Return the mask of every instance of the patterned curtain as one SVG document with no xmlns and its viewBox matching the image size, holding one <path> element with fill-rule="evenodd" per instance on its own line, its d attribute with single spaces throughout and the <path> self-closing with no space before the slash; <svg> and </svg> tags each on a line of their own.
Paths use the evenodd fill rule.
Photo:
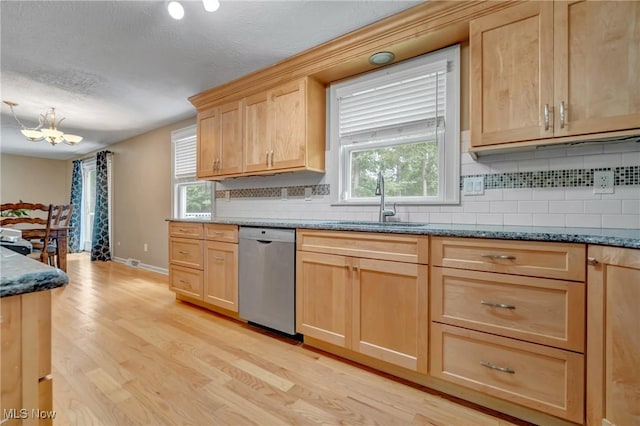
<svg viewBox="0 0 640 426">
<path fill-rule="evenodd" d="M 73 253 L 81 251 L 80 245 L 82 209 L 82 160 L 75 160 L 73 163 L 73 169 L 70 202 L 74 206 L 72 212 L 69 224 L 72 228 L 69 232 L 68 241 L 68 252 Z"/>
<path fill-rule="evenodd" d="M 109 194 L 108 157 L 111 153 L 108 151 L 102 151 L 97 153 L 96 170 L 96 202 L 92 238 L 91 261 L 97 260 L 106 261 L 111 260 L 109 236 Z"/>
</svg>

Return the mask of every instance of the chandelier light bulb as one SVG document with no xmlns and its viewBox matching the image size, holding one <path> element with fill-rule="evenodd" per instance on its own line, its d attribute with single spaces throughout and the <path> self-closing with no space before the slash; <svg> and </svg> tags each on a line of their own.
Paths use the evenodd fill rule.
<svg viewBox="0 0 640 426">
<path fill-rule="evenodd" d="M 176 1 L 171 1 L 168 5 L 168 11 L 170 15 L 173 19 L 179 20 L 183 18 L 184 16 L 184 9 L 182 5 L 178 2 Z"/>
<path fill-rule="evenodd" d="M 203 0 L 203 4 L 206 11 L 209 12 L 214 12 L 218 10 L 220 6 L 220 4 L 219 0 Z"/>
</svg>

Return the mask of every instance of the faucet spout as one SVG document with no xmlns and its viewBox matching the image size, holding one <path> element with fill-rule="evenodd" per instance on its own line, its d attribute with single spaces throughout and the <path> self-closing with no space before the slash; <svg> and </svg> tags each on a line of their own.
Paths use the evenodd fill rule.
<svg viewBox="0 0 640 426">
<path fill-rule="evenodd" d="M 380 222 L 386 222 L 387 217 L 396 215 L 395 204 L 391 209 L 387 209 L 385 205 L 385 191 L 384 178 L 381 171 L 379 171 L 378 176 L 377 184 L 375 194 L 380 196 L 379 219 Z"/>
</svg>

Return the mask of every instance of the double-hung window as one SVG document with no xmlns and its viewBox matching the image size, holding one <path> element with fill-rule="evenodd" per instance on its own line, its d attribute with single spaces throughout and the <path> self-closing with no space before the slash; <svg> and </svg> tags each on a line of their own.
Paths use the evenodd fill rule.
<svg viewBox="0 0 640 426">
<path fill-rule="evenodd" d="M 211 218 L 212 204 L 212 184 L 208 181 L 198 181 L 196 175 L 197 154 L 196 137 L 196 125 L 171 132 L 172 147 L 173 181 L 173 203 L 174 217 L 179 218 Z"/>
<path fill-rule="evenodd" d="M 392 202 L 424 204 L 458 203 L 459 199 L 459 159 L 460 153 L 459 132 L 459 56 L 459 46 L 453 46 L 330 86 L 330 122 L 332 147 L 338 147 L 340 203 L 369 203 L 378 201 L 375 192 L 379 171 L 384 176 L 386 195 Z"/>
</svg>

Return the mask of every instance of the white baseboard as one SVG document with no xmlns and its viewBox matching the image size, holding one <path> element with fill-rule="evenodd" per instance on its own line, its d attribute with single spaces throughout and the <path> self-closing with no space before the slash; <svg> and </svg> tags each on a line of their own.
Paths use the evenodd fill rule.
<svg viewBox="0 0 640 426">
<path fill-rule="evenodd" d="M 145 264 L 141 262 L 136 266 L 135 267 L 128 264 L 128 259 L 126 259 L 118 257 L 112 257 L 112 260 L 116 262 L 124 264 L 132 267 L 135 268 L 143 269 L 158 273 L 165 275 L 168 275 L 168 269 L 155 266 L 151 265 Z"/>
</svg>

